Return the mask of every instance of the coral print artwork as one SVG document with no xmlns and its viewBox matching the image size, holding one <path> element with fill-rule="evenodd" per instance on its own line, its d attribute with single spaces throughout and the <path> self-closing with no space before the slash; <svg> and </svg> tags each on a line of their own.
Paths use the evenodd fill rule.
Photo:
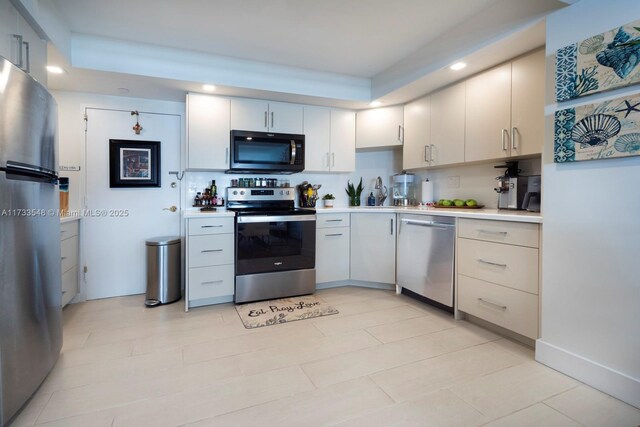
<svg viewBox="0 0 640 427">
<path fill-rule="evenodd" d="M 591 94 L 629 85 L 640 81 L 640 20 L 604 33 L 596 35 L 580 42 L 558 50 L 556 58 L 556 100 L 560 102 Z"/>
<path fill-rule="evenodd" d="M 634 156 L 640 155 L 640 96 L 630 98 L 620 98 L 605 102 L 561 110 L 555 112 L 554 159 L 556 163 Z"/>
</svg>

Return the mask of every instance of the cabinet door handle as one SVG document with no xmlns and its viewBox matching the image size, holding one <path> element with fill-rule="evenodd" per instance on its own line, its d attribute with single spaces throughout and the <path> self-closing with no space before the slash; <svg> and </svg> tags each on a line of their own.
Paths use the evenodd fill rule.
<svg viewBox="0 0 640 427">
<path fill-rule="evenodd" d="M 497 303 L 487 300 L 483 298 L 477 298 L 477 300 L 485 303 L 499 308 L 503 310 L 507 310 L 507 306 Z"/>
<path fill-rule="evenodd" d="M 201 253 L 208 253 L 217 252 L 221 252 L 224 250 L 222 249 L 211 249 L 207 250 L 201 250 Z"/>
<path fill-rule="evenodd" d="M 214 280 L 216 281 L 211 281 L 201 282 L 201 285 L 212 285 L 217 283 L 221 283 L 224 281 L 222 280 Z"/>
<path fill-rule="evenodd" d="M 61 257 L 61 261 L 63 261 L 67 259 L 67 257 Z"/>
<path fill-rule="evenodd" d="M 330 167 L 330 154 L 328 151 L 326 154 L 326 166 L 329 167 Z"/>
<path fill-rule="evenodd" d="M 496 234 L 500 235 L 505 236 L 509 233 L 505 231 L 497 231 L 481 229 L 477 229 L 478 233 L 492 234 Z"/>
<path fill-rule="evenodd" d="M 478 262 L 490 265 L 495 266 L 506 268 L 507 266 L 507 264 L 497 263 L 492 261 L 488 261 L 480 258 L 476 260 L 478 261 Z"/>
<path fill-rule="evenodd" d="M 508 129 L 502 129 L 501 132 L 501 137 L 502 149 L 503 151 L 507 151 L 508 147 L 507 142 L 508 137 L 509 139 L 509 134 Z"/>
<path fill-rule="evenodd" d="M 19 67 L 17 68 L 23 69 L 24 64 L 23 49 L 23 35 L 13 34 L 13 37 L 17 40 L 18 54 L 18 64 L 15 64 Z"/>
<path fill-rule="evenodd" d="M 205 225 L 201 226 L 201 228 L 219 228 L 224 226 L 222 225 Z"/>
<path fill-rule="evenodd" d="M 268 113 L 266 110 L 264 113 L 264 126 L 266 130 L 268 127 Z"/>
<path fill-rule="evenodd" d="M 334 152 L 330 154 L 332 154 L 332 165 L 330 166 L 335 167 L 335 154 Z"/>
<path fill-rule="evenodd" d="M 430 144 L 429 155 L 429 163 L 432 164 L 433 162 L 433 153 L 435 146 L 434 144 Z"/>
<path fill-rule="evenodd" d="M 511 146 L 513 150 L 517 150 L 518 148 L 516 144 L 516 136 L 518 132 L 517 128 L 516 127 L 512 127 L 511 134 Z"/>
<path fill-rule="evenodd" d="M 330 220 L 326 220 L 326 222 L 340 222 L 344 220 L 342 219 L 328 219 Z"/>
<path fill-rule="evenodd" d="M 271 128 L 275 127 L 274 126 L 274 112 L 271 112 Z"/>
<path fill-rule="evenodd" d="M 428 163 L 429 160 L 428 159 L 427 151 L 431 148 L 430 147 L 429 145 L 425 145 L 424 148 L 424 161 Z"/>
<path fill-rule="evenodd" d="M 335 233 L 333 234 L 325 234 L 325 237 L 337 236 L 341 236 L 344 234 L 342 233 Z"/>
<path fill-rule="evenodd" d="M 227 146 L 225 154 L 225 164 L 229 164 L 229 149 Z"/>
<path fill-rule="evenodd" d="M 23 42 L 23 44 L 25 48 L 26 57 L 26 61 L 25 71 L 28 73 L 30 73 L 30 51 L 29 42 Z"/>
<path fill-rule="evenodd" d="M 390 234 L 393 235 L 394 233 L 394 229 L 393 231 L 394 226 L 394 222 L 393 218 L 391 219 L 390 220 Z"/>
</svg>

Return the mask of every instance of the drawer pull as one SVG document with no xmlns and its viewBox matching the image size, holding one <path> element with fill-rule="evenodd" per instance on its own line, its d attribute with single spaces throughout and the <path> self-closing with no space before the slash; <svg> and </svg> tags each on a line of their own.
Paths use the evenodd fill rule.
<svg viewBox="0 0 640 427">
<path fill-rule="evenodd" d="M 203 225 L 205 226 L 201 226 L 201 228 L 219 228 L 224 226 L 222 225 Z"/>
<path fill-rule="evenodd" d="M 507 267 L 507 264 L 498 263 L 481 259 L 477 259 L 478 262 L 490 265 L 497 266 L 505 268 Z"/>
<path fill-rule="evenodd" d="M 333 234 L 326 234 L 325 237 L 337 236 L 341 236 L 344 234 L 342 233 L 335 233 Z"/>
<path fill-rule="evenodd" d="M 208 250 L 202 250 L 201 253 L 207 253 L 216 252 L 220 252 L 224 250 L 222 249 L 212 249 Z"/>
<path fill-rule="evenodd" d="M 63 261 L 67 259 L 67 257 L 61 257 L 61 261 Z"/>
<path fill-rule="evenodd" d="M 340 222 L 344 220 L 342 219 L 330 219 L 328 220 L 324 221 L 326 222 Z"/>
<path fill-rule="evenodd" d="M 507 310 L 507 306 L 497 303 L 481 298 L 477 298 L 478 301 L 483 302 L 490 305 L 497 307 L 503 310 Z"/>
<path fill-rule="evenodd" d="M 497 231 L 481 229 L 477 229 L 477 230 L 479 233 L 492 234 L 496 234 L 500 235 L 505 236 L 509 233 L 505 231 Z"/>
<path fill-rule="evenodd" d="M 224 281 L 222 280 L 217 280 L 213 281 L 201 282 L 201 285 L 212 285 L 217 283 L 221 283 Z"/>
</svg>

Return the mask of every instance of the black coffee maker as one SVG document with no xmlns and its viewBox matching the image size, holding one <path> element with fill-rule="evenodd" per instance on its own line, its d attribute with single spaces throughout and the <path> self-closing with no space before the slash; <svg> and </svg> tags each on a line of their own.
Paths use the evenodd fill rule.
<svg viewBox="0 0 640 427">
<path fill-rule="evenodd" d="M 521 171 L 518 167 L 518 161 L 510 161 L 502 165 L 495 166 L 495 168 L 506 168 L 506 169 L 503 175 L 496 177 L 499 185 L 494 189 L 498 194 L 498 209 L 522 209 L 522 204 L 527 188 L 527 182 L 526 177 L 520 177 L 519 174 Z"/>
</svg>

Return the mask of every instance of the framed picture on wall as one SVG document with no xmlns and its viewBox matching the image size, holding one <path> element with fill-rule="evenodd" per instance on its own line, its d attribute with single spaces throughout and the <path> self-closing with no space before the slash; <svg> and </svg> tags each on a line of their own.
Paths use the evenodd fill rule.
<svg viewBox="0 0 640 427">
<path fill-rule="evenodd" d="M 129 140 L 109 139 L 109 156 L 110 188 L 135 187 L 160 187 L 160 141 L 143 141 Z"/>
<path fill-rule="evenodd" d="M 626 86 L 640 82 L 640 19 L 604 33 L 598 34 L 560 49 L 556 52 L 556 98 L 558 102 L 566 101 L 588 95 Z"/>
</svg>

